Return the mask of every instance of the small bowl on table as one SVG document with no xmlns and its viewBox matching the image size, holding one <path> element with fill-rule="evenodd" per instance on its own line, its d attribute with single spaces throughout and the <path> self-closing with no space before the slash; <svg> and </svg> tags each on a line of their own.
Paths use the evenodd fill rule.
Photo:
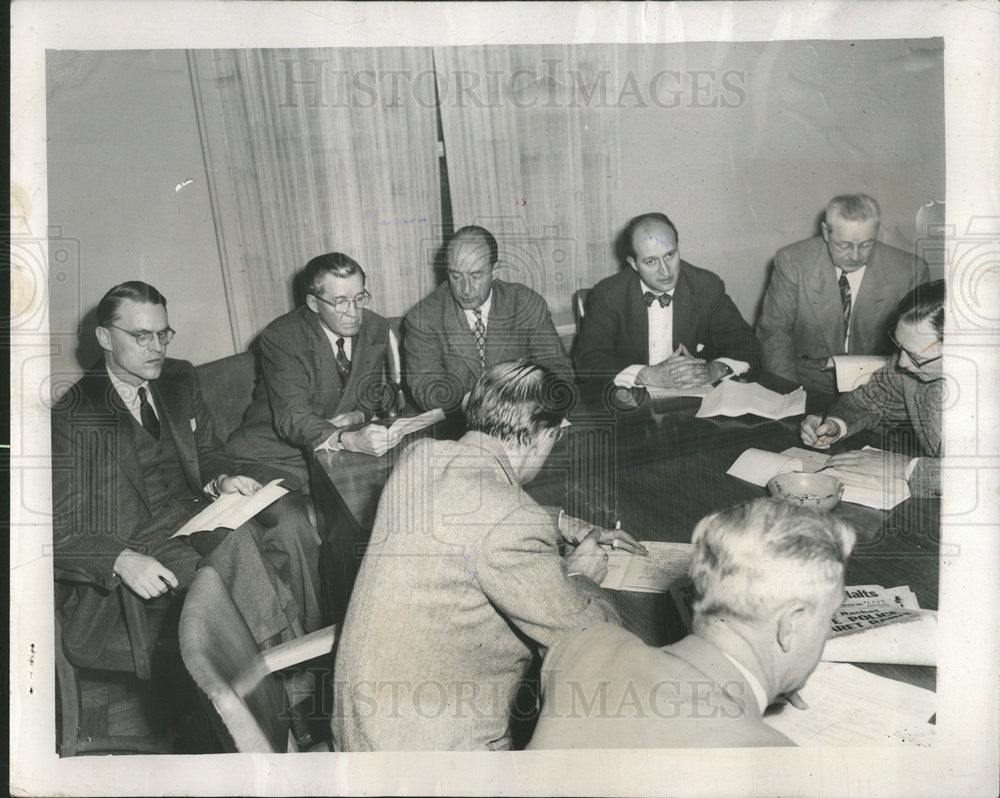
<svg viewBox="0 0 1000 798">
<path fill-rule="evenodd" d="M 828 511 L 838 504 L 844 491 L 844 484 L 834 477 L 826 474 L 796 472 L 777 475 L 769 480 L 766 486 L 771 495 L 797 505 L 815 508 L 822 511 Z"/>
</svg>

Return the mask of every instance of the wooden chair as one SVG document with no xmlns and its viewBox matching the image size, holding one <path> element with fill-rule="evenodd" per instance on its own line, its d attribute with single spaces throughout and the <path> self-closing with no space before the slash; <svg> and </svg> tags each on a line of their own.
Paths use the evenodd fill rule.
<svg viewBox="0 0 1000 798">
<path fill-rule="evenodd" d="M 122 616 L 111 631 L 100 659 L 96 662 L 80 663 L 71 661 L 63 645 L 60 617 L 57 609 L 55 623 L 55 652 L 56 680 L 60 701 L 61 721 L 58 738 L 60 756 L 69 757 L 86 754 L 131 753 L 169 753 L 168 741 L 154 735 L 136 735 L 80 736 L 81 703 L 80 690 L 80 670 L 134 673 L 139 680 L 152 679 L 154 653 L 161 644 L 170 642 L 161 640 L 162 627 L 169 621 L 169 609 L 164 603 L 148 608 L 143 600 L 122 584 L 116 589 L 122 604 Z M 74 581 L 57 570 L 56 576 L 57 608 L 66 592 L 74 589 Z"/>
<path fill-rule="evenodd" d="M 338 628 L 331 626 L 261 652 L 218 573 L 209 566 L 203 566 L 198 572 L 188 592 L 181 615 L 179 630 L 181 654 L 185 665 L 210 707 L 210 719 L 226 751 L 275 753 L 299 751 L 291 730 L 291 717 L 283 681 L 276 675 L 278 671 L 323 655 L 331 656 Z"/>
</svg>

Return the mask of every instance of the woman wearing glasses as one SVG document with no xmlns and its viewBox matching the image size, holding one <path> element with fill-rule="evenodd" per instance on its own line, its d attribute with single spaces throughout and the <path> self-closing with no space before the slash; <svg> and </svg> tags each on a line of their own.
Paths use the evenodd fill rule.
<svg viewBox="0 0 1000 798">
<path fill-rule="evenodd" d="M 919 497 L 940 496 L 941 412 L 945 388 L 943 380 L 943 339 L 945 280 L 939 280 L 919 285 L 902 298 L 897 309 L 897 321 L 891 337 L 899 352 L 863 386 L 839 398 L 824 418 L 810 414 L 803 420 L 800 431 L 803 442 L 816 448 L 828 448 L 831 443 L 880 424 L 910 424 L 915 430 L 923 456 L 913 457 L 896 453 L 855 451 L 834 455 L 827 464 L 879 477 L 887 476 L 908 479 L 911 495 Z"/>
</svg>

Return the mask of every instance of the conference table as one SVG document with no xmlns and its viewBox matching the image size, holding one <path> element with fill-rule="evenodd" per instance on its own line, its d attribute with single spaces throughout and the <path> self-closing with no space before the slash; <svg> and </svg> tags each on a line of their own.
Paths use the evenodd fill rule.
<svg viewBox="0 0 1000 798">
<path fill-rule="evenodd" d="M 712 511 L 768 494 L 765 489 L 725 474 L 742 452 L 751 447 L 777 452 L 801 444 L 798 431 L 802 415 L 774 421 L 755 416 L 694 418 L 701 399 L 692 397 L 651 400 L 644 391 L 617 390 L 610 386 L 584 385 L 569 415 L 571 425 L 552 451 L 541 473 L 523 488 L 540 504 L 560 507 L 587 522 L 614 528 L 616 521 L 638 540 L 689 542 L 696 522 Z M 382 487 L 411 436 L 382 458 L 349 452 L 322 452 L 311 462 L 311 486 L 322 535 L 321 564 L 326 609 L 331 622 L 340 623 L 373 525 Z M 939 565 L 940 500 L 910 498 L 888 511 L 842 502 L 831 511 L 857 529 L 857 542 L 846 572 L 846 585 L 910 586 L 923 609 L 937 609 Z M 677 611 L 668 595 L 610 591 L 626 626 L 650 644 L 663 646 L 684 635 Z M 916 444 L 912 432 L 893 430 L 865 433 L 830 447 L 832 453 L 865 445 L 912 453 Z M 866 665 L 867 670 L 934 690 L 935 667 Z M 451 416 L 416 435 L 455 440 L 465 432 L 462 416 Z M 806 411 L 820 412 L 831 398 L 809 395 Z M 795 386 L 767 376 L 757 381 L 783 393 Z"/>
</svg>

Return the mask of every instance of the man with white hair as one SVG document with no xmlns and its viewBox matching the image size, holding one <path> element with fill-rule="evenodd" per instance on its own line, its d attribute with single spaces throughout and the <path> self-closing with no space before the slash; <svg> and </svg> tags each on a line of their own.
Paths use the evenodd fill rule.
<svg viewBox="0 0 1000 798">
<path fill-rule="evenodd" d="M 692 538 L 696 549 L 690 573 L 695 591 L 691 635 L 662 649 L 647 645 L 631 633 L 609 624 L 592 624 L 569 633 L 547 653 L 541 676 L 544 703 L 530 748 L 624 748 L 733 747 L 792 745 L 790 740 L 764 723 L 761 715 L 770 704 L 785 697 L 792 702 L 817 664 L 831 628 L 831 618 L 842 602 L 845 564 L 856 538 L 850 526 L 833 516 L 766 497 L 714 513 L 699 521 Z"/>
<path fill-rule="evenodd" d="M 847 194 L 834 197 L 827 205 L 821 228 L 822 235 L 784 247 L 775 256 L 773 272 L 763 301 L 757 333 L 763 347 L 764 369 L 803 385 L 809 389 L 833 394 L 836 386 L 833 372 L 828 366 L 831 355 L 889 355 L 893 349 L 886 328 L 896 304 L 910 289 L 929 279 L 927 266 L 923 259 L 878 241 L 880 210 L 878 203 L 868 194 Z"/>
</svg>

